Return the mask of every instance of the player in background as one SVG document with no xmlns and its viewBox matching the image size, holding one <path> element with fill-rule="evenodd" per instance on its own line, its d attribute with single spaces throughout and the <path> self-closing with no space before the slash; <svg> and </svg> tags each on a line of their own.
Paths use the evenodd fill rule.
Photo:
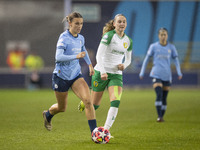
<svg viewBox="0 0 200 150">
<path fill-rule="evenodd" d="M 109 130 L 113 124 L 117 116 L 119 106 L 122 93 L 123 81 L 122 75 L 122 71 L 128 67 L 131 62 L 132 52 L 132 41 L 124 32 L 127 26 L 127 21 L 125 16 L 121 14 L 117 14 L 114 19 L 109 21 L 103 29 L 103 36 L 100 43 L 98 48 L 96 57 L 97 63 L 95 67 L 95 74 L 92 78 L 92 90 L 91 92 L 93 103 L 95 110 L 99 107 L 101 102 L 104 91 L 106 87 L 108 88 L 110 103 L 110 108 L 108 112 L 107 117 L 104 128 Z M 81 101 L 79 105 L 79 110 L 83 110 L 84 106 Z M 125 62 L 122 61 L 125 56 Z"/>
<path fill-rule="evenodd" d="M 166 28 L 160 28 L 158 32 L 159 41 L 152 44 L 150 46 L 148 50 L 145 58 L 139 75 L 140 79 L 143 79 L 146 67 L 148 63 L 150 57 L 153 57 L 153 65 L 152 69 L 150 73 L 150 77 L 152 77 L 153 87 L 155 91 L 156 95 L 156 99 L 155 104 L 158 116 L 157 121 L 158 122 L 164 122 L 163 118 L 167 107 L 167 96 L 172 82 L 171 67 L 171 58 L 173 59 L 175 64 L 178 76 L 179 81 L 180 80 L 182 79 L 182 75 L 179 62 L 178 55 L 177 51 L 174 45 L 170 44 L 167 40 L 168 40 L 168 32 Z"/>
<path fill-rule="evenodd" d="M 52 83 L 52 87 L 55 92 L 56 100 L 57 98 L 57 103 L 51 106 L 48 110 L 43 112 L 44 125 L 48 131 L 52 129 L 51 121 L 52 117 L 58 113 L 63 112 L 66 110 L 68 98 L 68 91 L 70 87 L 74 93 L 82 100 L 86 107 L 85 111 L 88 122 L 91 132 L 96 128 L 96 120 L 95 111 L 93 106 L 89 88 L 81 73 L 81 68 L 79 63 L 79 59 L 83 58 L 89 66 L 90 75 L 94 75 L 94 69 L 92 65 L 86 49 L 84 45 L 85 43 L 84 37 L 80 34 L 83 24 L 83 17 L 78 12 L 74 12 L 65 17 L 63 21 L 67 21 L 69 24 L 69 29 L 62 33 L 59 38 L 57 44 L 56 52 L 55 57 L 56 62 L 54 71 L 53 72 Z"/>
</svg>

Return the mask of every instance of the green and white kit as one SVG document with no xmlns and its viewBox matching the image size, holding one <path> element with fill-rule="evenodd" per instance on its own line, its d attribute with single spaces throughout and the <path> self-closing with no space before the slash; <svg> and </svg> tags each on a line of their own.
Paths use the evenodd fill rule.
<svg viewBox="0 0 200 150">
<path fill-rule="evenodd" d="M 119 37 L 115 30 L 111 30 L 103 35 L 102 39 L 97 52 L 97 63 L 94 69 L 101 72 L 101 74 L 105 73 L 122 74 L 122 71 L 118 70 L 117 64 L 122 64 L 122 62 L 125 55 L 125 63 L 124 61 L 125 68 L 130 64 L 131 60 L 131 58 L 127 58 L 127 57 L 131 57 L 132 51 L 132 41 L 125 33 L 123 37 Z M 102 49 L 104 49 L 103 51 L 102 53 Z M 130 59 L 129 60 L 129 61 L 126 60 Z"/>
<path fill-rule="evenodd" d="M 132 49 L 132 41 L 125 33 L 123 37 L 119 37 L 115 30 L 113 30 L 104 34 L 101 40 L 101 42 L 98 48 L 97 54 L 96 59 L 97 57 L 97 63 L 95 67 L 94 66 L 95 71 L 95 75 L 92 78 L 92 87 L 94 91 L 102 91 L 104 90 L 106 86 L 123 86 L 122 77 L 122 71 L 118 69 L 118 65 L 123 63 L 125 68 L 131 63 Z M 106 81 L 101 80 L 101 74 L 105 73 L 109 74 L 108 75 L 108 80 Z M 124 57 L 125 57 L 125 59 L 124 63 L 122 62 Z"/>
</svg>

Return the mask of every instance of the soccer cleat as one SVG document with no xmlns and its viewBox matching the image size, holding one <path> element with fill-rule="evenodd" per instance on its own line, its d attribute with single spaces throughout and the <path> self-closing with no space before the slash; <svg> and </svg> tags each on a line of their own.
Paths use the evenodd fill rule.
<svg viewBox="0 0 200 150">
<path fill-rule="evenodd" d="M 163 118 L 157 118 L 157 122 L 164 122 Z"/>
<path fill-rule="evenodd" d="M 110 139 L 113 138 L 115 137 L 110 134 Z"/>
<path fill-rule="evenodd" d="M 82 102 L 84 101 L 80 101 L 79 106 L 78 104 L 78 109 L 80 112 L 84 111 L 85 107 L 84 103 Z"/>
<path fill-rule="evenodd" d="M 52 127 L 51 122 L 48 122 L 46 116 L 46 112 L 48 111 L 43 111 L 43 113 L 44 125 L 47 130 L 50 131 L 52 130 Z"/>
</svg>

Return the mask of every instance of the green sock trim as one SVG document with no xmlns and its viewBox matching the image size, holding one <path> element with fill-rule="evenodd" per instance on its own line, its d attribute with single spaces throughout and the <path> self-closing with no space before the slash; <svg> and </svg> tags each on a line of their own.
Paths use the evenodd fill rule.
<svg viewBox="0 0 200 150">
<path fill-rule="evenodd" d="M 119 100 L 115 100 L 111 102 L 111 107 L 117 107 L 118 109 L 120 102 Z"/>
<path fill-rule="evenodd" d="M 95 110 L 97 110 L 99 107 L 99 105 L 95 105 L 93 104 Z"/>
</svg>

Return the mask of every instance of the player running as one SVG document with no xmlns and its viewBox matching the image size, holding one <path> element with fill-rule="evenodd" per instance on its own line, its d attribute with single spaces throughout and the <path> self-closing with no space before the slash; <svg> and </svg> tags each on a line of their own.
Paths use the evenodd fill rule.
<svg viewBox="0 0 200 150">
<path fill-rule="evenodd" d="M 96 128 L 96 121 L 95 112 L 90 94 L 89 88 L 83 77 L 81 73 L 81 68 L 79 63 L 79 59 L 83 58 L 89 66 L 90 75 L 94 75 L 94 70 L 89 57 L 86 49 L 84 45 L 85 43 L 84 37 L 80 34 L 83 24 L 83 19 L 80 13 L 75 12 L 72 13 L 64 19 L 69 23 L 69 29 L 62 33 L 59 38 L 57 43 L 56 56 L 55 54 L 56 63 L 55 68 L 53 72 L 52 83 L 52 87 L 55 92 L 56 100 L 57 98 L 57 103 L 51 106 L 48 111 L 44 111 L 43 114 L 44 120 L 44 124 L 47 130 L 51 130 L 52 128 L 51 121 L 52 117 L 58 113 L 63 112 L 66 110 L 67 103 L 68 99 L 68 91 L 70 87 L 74 93 L 81 99 L 86 106 L 85 112 L 87 117 L 91 132 Z"/>
<path fill-rule="evenodd" d="M 127 26 L 127 21 L 125 16 L 121 14 L 117 14 L 114 19 L 109 21 L 103 29 L 103 36 L 101 40 L 100 44 L 98 48 L 96 57 L 97 63 L 95 67 L 95 74 L 92 78 L 92 92 L 91 90 L 92 99 L 95 110 L 99 107 L 102 99 L 103 93 L 106 87 L 108 88 L 110 103 L 110 108 L 108 112 L 107 117 L 104 128 L 109 130 L 112 126 L 117 116 L 118 110 L 120 104 L 120 100 L 122 95 L 122 89 L 123 85 L 122 72 L 124 69 L 128 67 L 131 62 L 132 52 L 132 41 L 124 32 Z M 79 110 L 83 110 L 84 106 L 81 101 L 79 105 Z M 125 62 L 122 61 L 125 56 Z"/>
<path fill-rule="evenodd" d="M 139 75 L 142 80 L 150 57 L 153 57 L 153 65 L 152 69 L 150 73 L 150 77 L 152 77 L 153 87 L 155 91 L 156 95 L 156 99 L 155 104 L 158 116 L 157 121 L 158 122 L 164 122 L 163 118 L 167 107 L 167 96 L 172 82 L 171 67 L 171 58 L 174 59 L 175 64 L 178 75 L 178 80 L 182 79 L 182 73 L 181 73 L 179 61 L 177 52 L 175 46 L 171 44 L 167 41 L 168 37 L 168 32 L 166 28 L 160 28 L 158 32 L 159 41 L 152 44 L 150 46 L 147 53 L 145 58 Z"/>
</svg>

